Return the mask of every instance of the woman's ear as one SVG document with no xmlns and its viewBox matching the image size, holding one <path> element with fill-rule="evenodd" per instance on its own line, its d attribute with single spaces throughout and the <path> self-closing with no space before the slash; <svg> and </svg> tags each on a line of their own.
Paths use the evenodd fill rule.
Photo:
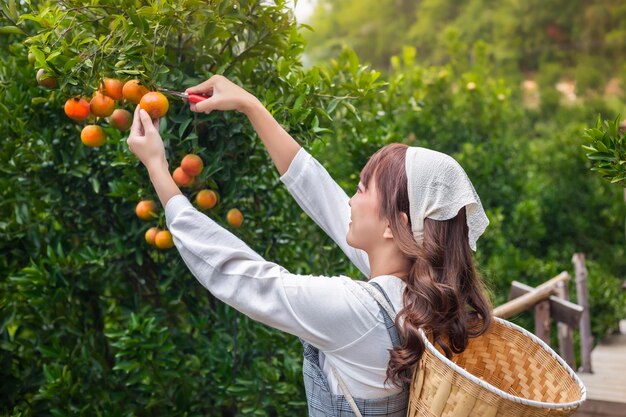
<svg viewBox="0 0 626 417">
<path fill-rule="evenodd" d="M 388 223 L 383 234 L 383 238 L 393 238 L 393 234 L 392 232 L 389 224 Z M 406 213 L 402 212 L 400 214 L 401 221 L 406 225 L 410 224 L 409 223 L 408 217 Z"/>
</svg>

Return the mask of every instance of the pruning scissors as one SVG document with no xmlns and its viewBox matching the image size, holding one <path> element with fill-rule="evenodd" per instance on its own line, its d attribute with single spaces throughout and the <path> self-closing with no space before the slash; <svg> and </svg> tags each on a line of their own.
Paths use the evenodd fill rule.
<svg viewBox="0 0 626 417">
<path fill-rule="evenodd" d="M 159 88 L 159 90 L 165 93 L 182 99 L 187 100 L 191 103 L 198 103 L 205 100 L 209 98 L 210 96 L 192 93 L 186 93 L 168 89 L 164 88 Z"/>
</svg>

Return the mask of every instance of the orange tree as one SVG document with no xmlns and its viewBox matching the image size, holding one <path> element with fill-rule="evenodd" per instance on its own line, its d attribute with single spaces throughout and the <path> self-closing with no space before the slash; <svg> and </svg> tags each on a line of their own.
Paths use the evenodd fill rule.
<svg viewBox="0 0 626 417">
<path fill-rule="evenodd" d="M 145 170 L 127 149 L 124 132 L 113 119 L 85 114 L 81 97 L 89 100 L 99 89 L 108 96 L 98 96 L 108 115 L 110 99 L 117 109 L 133 110 L 137 96 L 119 97 L 120 82 L 133 80 L 150 91 L 162 86 L 180 91 L 219 72 L 256 94 L 294 137 L 304 144 L 329 133 L 329 105 L 347 115 L 347 100 L 370 97 L 379 85 L 373 72 L 363 69 L 357 78 L 345 77 L 346 67 L 303 69 L 300 62 L 303 44 L 292 13 L 283 0 L 267 4 L 255 1 L 60 1 L 2 2 L 0 35 L 0 128 L 4 138 L 0 151 L 0 363 L 0 413 L 15 415 L 294 415 L 305 413 L 299 341 L 256 323 L 210 296 L 191 275 L 175 250 L 167 250 L 170 238 L 152 228 L 165 229 L 163 208 L 141 210 L 143 221 L 134 213 L 140 200 L 157 200 Z M 268 259 L 275 260 L 295 272 L 332 273 L 344 265 L 336 249 L 330 257 L 317 250 L 328 242 L 311 221 L 304 221 L 300 210 L 279 183 L 277 173 L 249 123 L 238 113 L 191 114 L 187 104 L 170 98 L 168 113 L 160 122 L 171 168 L 175 168 L 188 153 L 200 156 L 204 166 L 184 191 L 193 202 L 199 190 L 213 190 L 220 199 L 206 213 L 229 228 Z M 246 219 L 237 230 L 225 221 L 230 209 L 238 209 Z M 99 126 L 81 136 L 82 129 L 88 125 Z M 63 112 L 66 101 L 71 105 L 70 117 Z"/>
</svg>

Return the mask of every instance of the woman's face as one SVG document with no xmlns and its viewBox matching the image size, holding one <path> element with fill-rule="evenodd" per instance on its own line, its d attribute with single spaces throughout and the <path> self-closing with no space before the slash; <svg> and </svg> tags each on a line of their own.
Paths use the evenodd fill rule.
<svg viewBox="0 0 626 417">
<path fill-rule="evenodd" d="M 346 238 L 348 244 L 353 247 L 364 250 L 368 252 L 377 245 L 384 241 L 383 235 L 388 224 L 387 220 L 379 218 L 380 203 L 374 178 L 372 177 L 367 188 L 360 182 L 354 195 L 349 201 L 351 209 L 351 221 Z"/>
</svg>

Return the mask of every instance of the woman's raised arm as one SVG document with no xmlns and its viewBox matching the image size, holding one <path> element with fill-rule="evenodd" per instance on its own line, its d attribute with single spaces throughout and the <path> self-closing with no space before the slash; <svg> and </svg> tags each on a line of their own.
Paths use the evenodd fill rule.
<svg viewBox="0 0 626 417">
<path fill-rule="evenodd" d="M 233 83 L 223 76 L 215 75 L 208 80 L 194 87 L 189 88 L 185 92 L 208 95 L 211 97 L 196 104 L 190 103 L 193 111 L 209 113 L 214 110 L 237 110 L 247 115 L 250 121 L 266 148 L 281 176 L 286 172 L 294 157 L 301 147 L 280 125 L 263 105 L 255 96 Z"/>
<path fill-rule="evenodd" d="M 367 254 L 361 250 L 350 247 L 346 240 L 350 218 L 349 197 L 332 178 L 329 173 L 286 132 L 257 98 L 253 95 L 222 76 L 216 75 L 197 86 L 187 89 L 188 93 L 204 94 L 211 97 L 196 104 L 191 103 L 191 110 L 208 113 L 214 110 L 237 110 L 246 114 L 267 150 L 289 191 L 300 206 L 340 247 L 365 276 L 369 277 L 370 269 Z"/>
</svg>

